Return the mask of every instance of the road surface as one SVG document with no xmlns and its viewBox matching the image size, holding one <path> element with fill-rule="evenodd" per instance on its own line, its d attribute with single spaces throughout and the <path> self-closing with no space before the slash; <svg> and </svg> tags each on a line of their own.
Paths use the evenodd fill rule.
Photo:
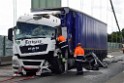
<svg viewBox="0 0 124 83">
<path fill-rule="evenodd" d="M 17 78 L 19 77 L 13 78 L 12 75 L 12 70 L 11 66 L 1 67 L 0 68 L 0 83 L 11 83 L 9 82 L 13 83 L 124 83 L 123 81 L 124 75 L 124 73 L 121 72 L 124 71 L 124 55 L 120 52 L 116 52 L 118 53 L 113 53 L 109 54 L 114 56 L 115 57 L 108 59 L 106 59 L 106 61 L 109 65 L 108 64 L 108 68 L 102 68 L 101 66 L 100 70 L 96 71 L 90 70 L 84 70 L 84 75 L 79 75 L 81 76 L 74 75 L 76 74 L 76 70 L 74 69 L 71 70 L 66 73 L 60 75 L 56 75 L 40 77 L 33 77 L 35 78 L 29 77 L 21 77 Z M 115 80 L 115 81 L 113 80 L 114 78 Z"/>
<path fill-rule="evenodd" d="M 80 76 L 75 75 L 76 71 L 75 69 L 68 71 L 69 72 L 61 75 L 57 75 L 42 77 L 38 77 L 30 80 L 26 80 L 19 83 L 105 83 L 115 76 L 119 74 L 117 73 L 121 73 L 124 69 L 124 54 L 123 56 L 122 52 L 117 52 L 115 53 L 111 53 L 109 54 L 115 56 L 111 59 L 108 59 L 108 68 L 100 68 L 100 70 L 99 71 L 87 70 L 84 71 L 84 75 L 80 75 Z M 121 75 L 117 76 L 122 78 L 124 77 L 122 73 Z M 120 82 L 114 82 L 117 83 L 122 83 Z M 114 83 L 112 82 L 110 81 L 110 83 Z"/>
</svg>

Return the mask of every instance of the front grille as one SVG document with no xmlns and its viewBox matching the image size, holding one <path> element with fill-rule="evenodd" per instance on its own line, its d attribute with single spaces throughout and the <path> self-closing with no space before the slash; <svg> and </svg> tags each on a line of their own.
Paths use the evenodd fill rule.
<svg viewBox="0 0 124 83">
<path fill-rule="evenodd" d="M 21 56 L 17 54 L 15 55 L 20 59 L 26 59 L 35 60 L 48 59 L 53 57 L 54 52 L 52 51 L 51 51 L 47 54 L 42 55 L 38 55 L 26 56 Z"/>
<path fill-rule="evenodd" d="M 42 63 L 40 62 L 35 62 L 23 61 L 23 64 L 26 65 L 33 65 L 38 66 Z"/>
<path fill-rule="evenodd" d="M 47 47 L 47 44 L 42 44 L 44 45 L 40 45 L 30 46 L 22 46 L 20 47 L 21 53 L 30 53 L 39 52 L 46 51 Z"/>
</svg>

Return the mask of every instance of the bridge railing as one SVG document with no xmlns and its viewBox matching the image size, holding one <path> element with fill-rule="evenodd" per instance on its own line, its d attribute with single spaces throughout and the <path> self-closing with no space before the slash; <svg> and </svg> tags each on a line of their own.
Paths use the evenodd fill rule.
<svg viewBox="0 0 124 83">
<path fill-rule="evenodd" d="M 13 63 L 12 62 L 12 42 L 8 40 L 9 39 L 5 36 L 1 36 L 0 34 L 0 65 L 5 65 Z"/>
<path fill-rule="evenodd" d="M 108 42 L 108 52 L 114 52 L 121 51 L 122 44 L 120 43 L 118 43 Z"/>
</svg>

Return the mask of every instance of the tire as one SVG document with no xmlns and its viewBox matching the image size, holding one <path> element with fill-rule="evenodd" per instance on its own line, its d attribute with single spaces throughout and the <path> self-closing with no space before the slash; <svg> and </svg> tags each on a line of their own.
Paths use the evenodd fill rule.
<svg viewBox="0 0 124 83">
<path fill-rule="evenodd" d="M 65 71 L 64 62 L 63 64 L 62 59 L 56 57 L 52 59 L 51 69 L 52 73 L 56 74 L 60 74 L 64 72 Z"/>
<path fill-rule="evenodd" d="M 62 55 L 63 56 L 61 52 L 62 51 L 58 51 L 57 53 L 57 57 L 53 57 L 53 58 L 48 60 L 48 61 L 51 65 L 50 70 L 51 68 L 52 73 L 56 74 L 60 74 L 66 72 L 64 71 L 69 68 L 66 67 L 68 67 L 68 63 L 67 65 L 64 61 L 63 63 L 62 57 L 63 59 Z M 63 57 L 67 59 L 68 57 L 68 50 L 66 49 L 65 53 L 65 57 Z M 66 68 L 66 69 L 65 70 L 65 68 Z"/>
</svg>

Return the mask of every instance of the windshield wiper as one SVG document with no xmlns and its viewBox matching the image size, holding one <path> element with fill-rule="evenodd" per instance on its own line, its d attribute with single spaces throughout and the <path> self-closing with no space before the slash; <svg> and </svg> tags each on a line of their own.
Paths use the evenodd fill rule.
<svg viewBox="0 0 124 83">
<path fill-rule="evenodd" d="M 44 37 L 32 36 L 32 38 L 47 38 L 45 37 Z"/>
</svg>

